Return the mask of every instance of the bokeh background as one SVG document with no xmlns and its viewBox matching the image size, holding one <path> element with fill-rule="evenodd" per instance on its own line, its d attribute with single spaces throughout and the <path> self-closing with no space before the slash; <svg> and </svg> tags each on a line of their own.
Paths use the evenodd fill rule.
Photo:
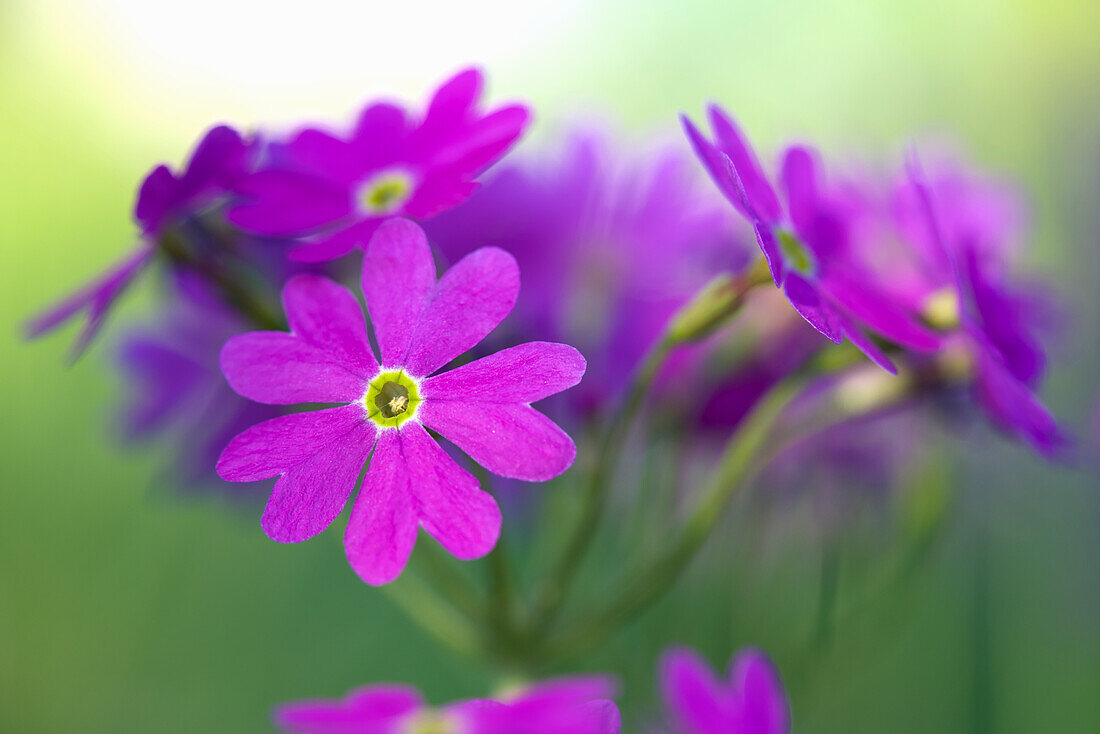
<svg viewBox="0 0 1100 734">
<path fill-rule="evenodd" d="M 278 546 L 261 535 L 255 501 L 175 493 L 163 446 L 120 447 L 112 412 L 125 394 L 104 341 L 71 370 L 63 366 L 68 333 L 29 346 L 19 339 L 20 321 L 124 253 L 135 235 L 128 217 L 136 183 L 156 160 L 178 162 L 198 132 L 214 120 L 280 125 L 301 118 L 343 120 L 363 99 L 384 92 L 416 100 L 452 70 L 474 61 L 488 69 L 495 99 L 525 97 L 539 113 L 529 149 L 576 115 L 614 121 L 632 133 L 675 134 L 675 116 L 715 98 L 734 110 L 764 151 L 792 138 L 812 138 L 831 155 L 897 162 L 911 140 L 947 139 L 981 165 L 1020 182 L 1033 201 L 1029 272 L 1053 278 L 1068 301 L 1065 335 L 1054 351 L 1046 396 L 1054 410 L 1082 433 L 1083 462 L 1074 470 L 1050 465 L 981 431 L 931 437 L 929 471 L 911 481 L 950 486 L 952 502 L 934 546 L 899 582 L 821 639 L 815 628 L 822 548 L 804 518 L 734 519 L 669 599 L 571 668 L 619 674 L 629 732 L 658 710 L 653 667 L 659 649 L 675 641 L 697 646 L 717 665 L 744 643 L 768 648 L 788 679 L 797 730 L 805 733 L 1100 732 L 1100 498 L 1092 420 L 1100 391 L 1100 43 L 1100 4 L 1086 0 L 767 3 L 644 0 L 422 3 L 81 0 L 0 1 L 0 409 L 0 732 L 266 732 L 270 705 L 291 698 L 331 695 L 373 679 L 415 682 L 434 700 L 483 694 L 495 684 L 489 671 L 443 652 L 347 569 L 337 532 L 297 547 Z M 867 569 L 896 552 L 899 517 L 885 512 L 845 538 L 839 594 L 857 597 Z M 151 302 L 148 286 L 127 300 L 117 322 L 139 319 Z"/>
</svg>

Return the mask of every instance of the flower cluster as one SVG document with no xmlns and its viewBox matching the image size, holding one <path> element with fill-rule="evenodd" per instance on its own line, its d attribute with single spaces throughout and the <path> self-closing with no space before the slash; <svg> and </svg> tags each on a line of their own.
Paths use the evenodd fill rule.
<svg viewBox="0 0 1100 734">
<path fill-rule="evenodd" d="M 489 558 L 485 589 L 444 556 L 425 592 L 404 604 L 441 639 L 510 671 L 539 671 L 619 629 L 674 585 L 739 489 L 756 475 L 778 497 L 787 485 L 883 498 L 929 417 L 917 407 L 962 394 L 995 426 L 1050 459 L 1066 456 L 1072 440 L 1037 397 L 1046 369 L 1045 339 L 1053 329 L 1051 300 L 1041 288 L 1019 285 L 1014 275 L 1023 219 L 1016 195 L 957 164 L 936 164 L 926 174 L 915 157 L 891 180 L 825 166 L 815 148 L 796 144 L 783 150 L 774 169 L 762 162 L 730 114 L 712 105 L 705 132 L 685 115 L 676 145 L 610 144 L 620 136 L 574 130 L 544 158 L 518 157 L 492 168 L 518 142 L 531 116 L 523 104 L 482 109 L 482 73 L 471 68 L 442 83 L 421 111 L 388 101 L 370 101 L 347 130 L 303 126 L 284 137 L 212 127 L 178 173 L 158 165 L 140 185 L 134 212 L 140 243 L 120 264 L 26 325 L 35 337 L 84 315 L 74 354 L 88 347 L 126 287 L 157 263 L 164 276 L 154 319 L 123 336 L 118 354 L 130 388 L 121 419 L 128 438 L 170 433 L 179 445 L 176 473 L 187 483 L 268 483 L 270 494 L 259 525 L 271 540 L 294 544 L 321 534 L 350 506 L 343 540 L 348 562 L 362 581 L 375 586 L 397 581 L 409 563 L 421 529 L 457 560 Z M 431 707 L 409 686 L 368 686 L 337 702 L 307 702 L 279 707 L 275 722 L 292 734 L 391 732 L 405 734 L 612 734 L 621 726 L 608 680 L 553 680 L 495 698 Z M 691 651 L 673 650 L 660 665 L 670 734 L 790 734 L 790 713 L 777 671 L 761 652 L 744 651 L 719 678 Z M 571 615 L 565 598 L 614 497 L 640 507 L 652 475 L 671 476 L 670 502 L 685 505 L 686 520 L 664 510 L 640 560 L 616 557 L 606 596 Z M 583 461 L 557 485 L 577 511 L 569 529 L 532 510 L 526 526 L 547 525 L 555 556 L 536 579 L 514 584 L 501 532 L 524 527 L 501 513 L 489 475 L 511 482 L 549 482 L 568 472 L 579 456 Z M 901 415 L 905 427 L 886 431 L 885 417 Z M 389 588 L 395 597 L 418 577 Z"/>
</svg>

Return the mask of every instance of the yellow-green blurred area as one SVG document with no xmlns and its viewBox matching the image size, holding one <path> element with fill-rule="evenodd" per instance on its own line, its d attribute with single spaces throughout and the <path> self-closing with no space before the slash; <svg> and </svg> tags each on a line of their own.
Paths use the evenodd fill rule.
<svg viewBox="0 0 1100 734">
<path fill-rule="evenodd" d="M 122 448 L 113 414 L 126 389 L 114 371 L 109 338 L 69 370 L 63 365 L 72 328 L 34 344 L 20 340 L 21 321 L 124 254 L 135 239 L 129 214 L 136 185 L 154 162 L 179 162 L 200 130 L 221 119 L 243 126 L 341 118 L 381 91 L 419 100 L 434 83 L 470 61 L 486 66 L 494 99 L 526 98 L 539 114 L 529 150 L 576 115 L 620 121 L 626 130 L 676 136 L 676 115 L 717 99 L 737 115 L 764 153 L 793 138 L 817 141 L 832 160 L 859 159 L 898 167 L 910 141 L 947 138 L 981 165 L 1021 183 L 1034 203 L 1027 275 L 1051 278 L 1067 299 L 1065 333 L 1053 350 L 1046 399 L 1082 435 L 1081 467 L 1055 468 L 990 435 L 966 442 L 942 435 L 935 454 L 953 466 L 917 483 L 950 482 L 954 498 L 942 535 L 918 568 L 859 614 L 839 620 L 827 640 L 813 637 L 821 552 L 812 534 L 757 527 L 744 518 L 730 522 L 669 599 L 570 668 L 619 674 L 628 733 L 656 714 L 655 655 L 673 641 L 694 645 L 719 666 L 741 645 L 758 644 L 773 654 L 789 682 L 796 730 L 807 734 L 1100 732 L 1100 502 L 1091 419 L 1100 393 L 1100 309 L 1100 3 L 1058 0 L 886 2 L 613 2 L 301 3 L 6 0 L 0 6 L 0 311 L 3 315 L 0 453 L 0 732 L 266 732 L 271 705 L 288 699 L 336 695 L 368 681 L 410 681 L 436 701 L 488 693 L 496 683 L 491 672 L 452 656 L 412 626 L 382 593 L 362 584 L 345 563 L 337 528 L 297 547 L 274 544 L 260 532 L 257 502 L 179 494 L 164 473 L 168 454 L 160 444 Z M 901 531 L 885 519 L 839 568 L 840 599 L 857 596 L 864 571 Z M 139 319 L 153 301 L 148 283 L 128 298 L 113 324 Z M 599 595 L 599 570 L 617 568 L 611 553 L 594 563 L 582 594 Z"/>
</svg>

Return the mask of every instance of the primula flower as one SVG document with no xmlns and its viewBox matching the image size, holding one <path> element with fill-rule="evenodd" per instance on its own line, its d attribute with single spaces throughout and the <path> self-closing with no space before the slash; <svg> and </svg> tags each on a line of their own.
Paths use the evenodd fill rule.
<svg viewBox="0 0 1100 734">
<path fill-rule="evenodd" d="M 487 243 L 513 252 L 524 273 L 524 300 L 509 324 L 521 334 L 564 340 L 579 347 L 587 357 L 590 380 L 570 394 L 570 406 L 584 416 L 619 396 L 609 385 L 623 385 L 649 347 L 656 341 L 670 317 L 718 272 L 740 270 L 748 261 L 748 240 L 738 232 L 740 223 L 709 184 L 700 178 L 691 156 L 663 146 L 628 158 L 606 141 L 611 136 L 574 131 L 546 160 L 510 161 L 498 168 L 470 200 L 424 224 L 430 240 L 447 258 L 457 258 Z M 681 349 L 658 381 L 659 388 L 682 395 L 694 351 Z"/>
<path fill-rule="evenodd" d="M 302 261 L 323 261 L 336 258 L 366 244 L 377 227 L 390 216 L 425 220 L 465 200 L 476 189 L 476 177 L 510 148 L 526 126 L 529 115 L 524 105 L 509 105 L 484 114 L 477 109 L 483 83 L 481 72 L 470 68 L 447 81 L 436 91 L 422 120 L 416 121 L 400 107 L 387 103 L 372 103 L 364 109 L 349 137 L 341 138 L 319 129 L 305 128 L 275 152 L 268 166 L 245 179 L 237 189 L 246 201 L 230 210 L 229 219 L 245 230 L 268 235 L 306 237 L 291 256 Z"/>
<path fill-rule="evenodd" d="M 745 650 L 732 659 L 725 680 L 714 675 L 705 661 L 689 649 L 674 649 L 663 656 L 660 675 L 664 701 L 669 709 L 673 734 L 790 734 L 789 706 L 779 676 L 766 656 L 757 650 Z"/>
<path fill-rule="evenodd" d="M 130 255 L 66 299 L 30 321 L 25 328 L 28 337 L 33 338 L 51 331 L 82 313 L 86 314 L 86 323 L 73 346 L 73 359 L 81 354 L 101 328 L 110 309 L 132 281 L 151 263 L 159 241 L 167 229 L 198 212 L 218 198 L 244 174 L 252 148 L 234 129 L 223 125 L 209 129 L 198 143 L 182 173 L 176 175 L 165 165 L 159 165 L 148 174 L 140 187 L 134 210 L 134 218 L 141 229 L 141 243 Z"/>
<path fill-rule="evenodd" d="M 429 706 L 415 688 L 397 685 L 374 685 L 357 689 L 340 701 L 307 701 L 282 705 L 274 713 L 275 723 L 289 734 L 618 734 L 620 726 L 619 712 L 610 698 L 613 686 L 604 678 L 572 678 L 549 681 L 532 686 L 502 700 L 467 700 L 436 707 Z"/>
<path fill-rule="evenodd" d="M 382 359 L 373 354 L 360 306 L 348 290 L 321 276 L 299 275 L 289 281 L 282 294 L 291 332 L 254 332 L 230 338 L 221 354 L 221 367 L 230 384 L 240 395 L 268 404 L 339 403 L 340 407 L 289 415 L 256 425 L 231 441 L 218 462 L 218 473 L 229 481 L 249 481 L 279 476 L 261 522 L 266 535 L 279 542 L 299 542 L 320 533 L 340 514 L 369 456 L 369 465 L 347 527 L 344 544 L 352 566 L 367 583 L 382 584 L 394 579 L 405 566 L 421 526 L 457 558 L 472 559 L 490 552 L 499 536 L 501 517 L 497 505 L 424 429 L 440 433 L 487 470 L 505 477 L 534 481 L 550 480 L 570 466 L 577 452 L 571 438 L 529 404 L 577 384 L 586 368 L 582 356 L 571 346 L 541 342 L 522 344 L 436 375 L 439 369 L 480 342 L 512 310 L 520 285 L 516 261 L 502 249 L 484 248 L 468 255 L 437 280 L 430 250 L 421 228 L 405 219 L 382 224 L 363 258 L 362 287 Z"/>
<path fill-rule="evenodd" d="M 865 329 L 903 347 L 922 352 L 933 352 L 941 346 L 938 338 L 902 306 L 888 298 L 870 276 L 870 272 L 852 257 L 848 242 L 846 209 L 823 187 L 815 151 L 799 145 L 788 148 L 782 159 L 780 181 L 786 205 L 785 210 L 750 146 L 733 120 L 717 106 L 709 107 L 709 118 L 717 144 L 708 141 L 685 115 L 681 120 L 694 150 L 723 194 L 752 225 L 774 280 L 798 313 L 823 335 L 838 344 L 846 337 L 874 362 L 892 373 L 897 369 Z"/>
<path fill-rule="evenodd" d="M 1065 454 L 1072 442 L 1034 393 L 1045 370 L 1045 355 L 1036 335 L 1049 308 L 1036 295 L 1012 288 L 1003 274 L 1004 249 L 997 249 L 996 237 L 1003 229 L 1000 220 L 986 226 L 974 224 L 982 220 L 957 210 L 967 202 L 981 198 L 956 196 L 941 204 L 942 197 L 927 182 L 914 160 L 910 162 L 908 179 L 899 193 L 897 211 L 904 230 L 908 212 L 916 211 L 924 228 L 915 235 L 926 244 L 922 279 L 911 286 L 925 304 L 930 319 L 951 330 L 954 338 L 949 350 L 964 357 L 963 369 L 973 376 L 973 397 L 995 426 L 1023 440 L 1048 458 Z"/>
</svg>

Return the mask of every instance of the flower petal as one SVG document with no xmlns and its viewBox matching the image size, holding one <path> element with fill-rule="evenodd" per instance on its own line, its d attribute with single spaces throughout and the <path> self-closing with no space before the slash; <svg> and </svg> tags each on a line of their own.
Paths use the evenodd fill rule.
<svg viewBox="0 0 1100 734">
<path fill-rule="evenodd" d="M 421 397 L 435 401 L 455 400 L 480 403 L 532 403 L 576 385 L 583 375 L 586 367 L 585 360 L 575 348 L 562 344 L 543 342 L 532 342 L 511 347 L 425 380 L 421 385 Z"/>
<path fill-rule="evenodd" d="M 853 279 L 837 273 L 832 273 L 822 281 L 822 288 L 828 292 L 830 298 L 859 321 L 876 333 L 905 348 L 924 353 L 937 351 L 942 345 L 942 339 L 920 323 L 899 304 L 864 281 Z"/>
<path fill-rule="evenodd" d="M 404 364 L 409 374 L 418 377 L 427 376 L 482 341 L 512 310 L 519 292 L 519 271 L 515 259 L 503 250 L 486 246 L 469 254 L 447 271 L 439 281 L 428 305 L 416 326 Z"/>
<path fill-rule="evenodd" d="M 418 710 L 425 704 L 418 690 L 408 686 L 380 684 L 361 688 L 351 692 L 343 701 L 313 700 L 300 701 L 278 706 L 273 713 L 274 723 L 292 732 L 307 734 L 322 732 L 329 734 L 347 734 L 364 731 L 367 726 L 381 726 L 389 724 Z"/>
<path fill-rule="evenodd" d="M 785 152 L 782 165 L 781 182 L 786 195 L 789 214 L 797 233 L 804 242 L 813 241 L 813 224 L 818 206 L 817 183 L 817 163 L 812 151 L 802 146 L 792 146 Z"/>
<path fill-rule="evenodd" d="M 370 424 L 362 407 L 356 404 L 334 408 L 284 415 L 255 425 L 234 437 L 218 459 L 217 470 L 220 476 L 227 481 L 246 482 L 271 478 L 286 473 L 365 421 Z"/>
<path fill-rule="evenodd" d="M 716 146 L 706 139 L 690 119 L 685 115 L 680 115 L 682 126 L 696 155 L 703 164 L 711 178 L 728 201 L 745 217 L 752 223 L 761 218 L 753 207 L 747 196 L 735 166 Z"/>
<path fill-rule="evenodd" d="M 376 429 L 360 405 L 351 405 L 338 408 L 282 416 L 253 426 L 233 439 L 218 460 L 217 471 L 224 480 L 241 482 L 257 480 L 281 475 L 274 487 L 261 521 L 264 532 L 272 539 L 281 542 L 300 542 L 324 530 L 339 514 L 346 503 L 374 443 Z"/>
<path fill-rule="evenodd" d="M 363 167 L 356 158 L 353 149 L 348 143 L 320 130 L 307 128 L 299 131 L 287 145 L 286 151 L 294 161 L 308 171 L 349 186 L 359 179 L 363 172 Z"/>
<path fill-rule="evenodd" d="M 685 648 L 677 648 L 665 654 L 661 660 L 660 675 L 663 698 L 672 711 L 673 719 L 685 725 L 692 731 L 704 732 L 726 730 L 721 727 L 730 723 L 730 701 L 708 666 L 697 654 Z"/>
<path fill-rule="evenodd" d="M 774 282 L 779 286 L 783 283 L 786 275 L 785 264 L 779 244 L 776 239 L 774 232 L 771 226 L 758 221 L 753 226 L 757 241 L 765 257 Z"/>
<path fill-rule="evenodd" d="M 873 362 L 891 374 L 897 374 L 897 369 L 895 365 L 876 343 L 866 334 L 849 318 L 842 312 L 834 309 L 833 314 L 845 336 L 865 355 Z"/>
<path fill-rule="evenodd" d="M 325 348 L 312 344 L 293 334 L 282 332 L 251 332 L 231 337 L 221 349 L 220 364 L 222 371 L 233 390 L 242 396 L 261 403 L 287 405 L 313 402 L 320 403 L 350 403 L 358 400 L 366 391 L 368 382 L 378 371 L 370 373 L 357 371 L 356 365 L 345 361 Z"/>
<path fill-rule="evenodd" d="M 762 220 L 775 223 L 781 217 L 781 210 L 778 200 L 753 151 L 747 140 L 734 121 L 718 106 L 713 104 L 707 109 L 712 129 L 715 135 L 718 148 L 730 158 L 739 176 L 751 206 Z"/>
<path fill-rule="evenodd" d="M 559 475 L 571 466 L 576 456 L 576 448 L 571 438 L 549 418 L 525 404 L 506 404 L 465 401 L 453 400 L 425 400 L 419 407 L 418 416 L 426 426 L 440 433 L 488 470 L 500 476 L 528 481 L 546 481 Z"/>
<path fill-rule="evenodd" d="M 415 328 L 428 306 L 436 287 L 435 267 L 426 237 L 422 229 L 413 222 L 402 219 L 392 219 L 381 225 L 371 239 L 363 261 L 362 287 L 380 350 L 382 364 L 388 367 L 403 366 L 410 350 Z"/>
<path fill-rule="evenodd" d="M 351 565 L 366 582 L 373 585 L 388 583 L 401 573 L 414 546 L 418 523 L 453 555 L 464 560 L 483 556 L 491 550 L 499 537 L 501 516 L 495 501 L 478 487 L 477 480 L 459 467 L 419 424 L 410 421 L 400 429 L 383 431 L 367 472 L 362 491 L 356 501 L 345 537 L 345 548 Z"/>
<path fill-rule="evenodd" d="M 283 301 L 291 330 L 299 338 L 329 353 L 334 359 L 346 364 L 348 369 L 359 375 L 371 376 L 380 371 L 368 341 L 362 308 L 349 290 L 329 279 L 318 275 L 304 274 L 292 278 L 283 289 Z"/>
<path fill-rule="evenodd" d="M 827 338 L 838 344 L 843 341 L 843 336 L 835 310 L 821 298 L 815 287 L 803 278 L 795 273 L 789 273 L 784 282 L 784 291 L 788 299 L 797 312 L 812 326 Z"/>
<path fill-rule="evenodd" d="M 464 560 L 479 558 L 492 550 L 499 538 L 502 520 L 500 511 L 494 499 L 486 492 L 480 489 L 476 479 L 460 467 L 419 424 L 411 422 L 400 430 L 402 449 L 409 477 L 410 490 L 416 499 L 422 527 L 455 557 Z"/>
<path fill-rule="evenodd" d="M 366 583 L 377 586 L 391 582 L 401 574 L 411 554 L 419 527 L 417 514 L 399 432 L 395 430 L 386 430 L 381 432 L 360 491 L 352 510 L 345 534 L 345 551 L 351 567 Z"/>
<path fill-rule="evenodd" d="M 358 221 L 335 230 L 327 230 L 323 233 L 299 240 L 297 245 L 289 253 L 288 257 L 293 261 L 305 263 L 325 262 L 340 258 L 356 249 L 365 247 L 383 220 L 373 217 Z"/>
<path fill-rule="evenodd" d="M 229 209 L 226 219 L 241 228 L 258 234 L 280 236 L 297 235 L 337 221 L 351 213 L 352 205 L 347 188 L 329 180 L 313 175 L 282 170 L 268 169 L 249 175 L 238 184 L 237 191 L 246 201 Z"/>
<path fill-rule="evenodd" d="M 732 665 L 731 680 L 735 691 L 739 692 L 740 704 L 735 731 L 744 731 L 756 734 L 790 734 L 790 715 L 785 693 L 777 672 L 764 654 L 755 650 L 748 650 L 738 655 Z"/>
</svg>

